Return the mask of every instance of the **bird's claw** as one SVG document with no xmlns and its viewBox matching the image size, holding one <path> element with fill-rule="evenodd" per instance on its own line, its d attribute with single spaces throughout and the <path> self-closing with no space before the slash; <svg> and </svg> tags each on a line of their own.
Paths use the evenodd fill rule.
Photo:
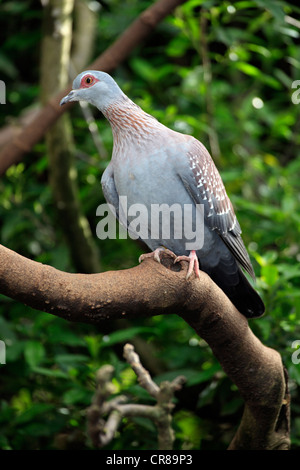
<svg viewBox="0 0 300 470">
<path fill-rule="evenodd" d="M 188 280 L 193 272 L 194 271 L 196 278 L 200 278 L 200 274 L 199 263 L 197 255 L 195 251 L 190 252 L 189 256 L 184 255 L 176 256 L 172 251 L 168 249 L 163 247 L 159 247 L 152 252 L 140 255 L 139 260 L 140 264 L 144 259 L 148 258 L 152 258 L 159 263 L 161 263 L 160 254 L 163 253 L 170 255 L 174 260 L 174 264 L 181 261 L 187 261 L 189 264 L 188 273 L 187 271 L 186 279 Z"/>
<path fill-rule="evenodd" d="M 186 277 L 187 281 L 189 278 L 194 270 L 196 278 L 200 278 L 200 274 L 199 263 L 198 258 L 195 251 L 191 251 L 189 255 L 190 256 L 182 255 L 177 257 L 174 261 L 174 263 L 176 263 L 180 261 L 186 261 L 190 264 L 189 265 L 188 271 Z"/>
<path fill-rule="evenodd" d="M 148 258 L 152 258 L 156 261 L 160 263 L 161 263 L 160 256 L 161 253 L 163 253 L 167 254 L 176 259 L 176 255 L 170 250 L 167 249 L 163 247 L 160 247 L 153 251 L 153 252 L 140 255 L 139 259 L 139 263 L 141 263 L 144 259 Z"/>
</svg>

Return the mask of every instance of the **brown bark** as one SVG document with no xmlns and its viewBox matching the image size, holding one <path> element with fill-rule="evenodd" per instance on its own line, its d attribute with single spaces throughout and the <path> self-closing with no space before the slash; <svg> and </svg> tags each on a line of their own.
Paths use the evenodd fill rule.
<svg viewBox="0 0 300 470">
<path fill-rule="evenodd" d="M 0 292 L 34 308 L 54 314 L 68 320 L 96 324 L 106 321 L 124 318 L 138 318 L 163 314 L 178 314 L 193 327 L 198 334 L 207 341 L 225 371 L 239 389 L 245 401 L 245 410 L 241 424 L 231 444 L 229 449 L 289 449 L 289 399 L 284 370 L 280 355 L 274 350 L 264 346 L 250 329 L 246 318 L 240 314 L 219 287 L 204 273 L 200 272 L 200 279 L 191 279 L 186 282 L 186 263 L 182 262 L 180 266 L 174 265 L 172 259 L 165 257 L 162 265 L 152 260 L 146 260 L 140 265 L 126 270 L 96 274 L 72 274 L 59 271 L 53 268 L 27 259 L 0 245 L 1 262 L 0 267 Z"/>
<path fill-rule="evenodd" d="M 176 7 L 185 2 L 185 0 L 158 0 L 156 3 L 143 12 L 121 36 L 102 54 L 87 68 L 110 72 L 129 56 L 130 52 L 146 38 L 151 33 L 158 23 L 164 19 Z M 44 136 L 46 132 L 57 120 L 60 116 L 72 106 L 72 103 L 67 104 L 61 108 L 59 104 L 61 99 L 71 90 L 72 84 L 69 84 L 69 86 L 51 98 L 48 102 L 21 131 L 17 136 L 3 147 L 0 152 L 0 175 L 4 173 L 11 165 L 20 161 L 24 153 L 29 152 L 36 143 Z"/>
</svg>

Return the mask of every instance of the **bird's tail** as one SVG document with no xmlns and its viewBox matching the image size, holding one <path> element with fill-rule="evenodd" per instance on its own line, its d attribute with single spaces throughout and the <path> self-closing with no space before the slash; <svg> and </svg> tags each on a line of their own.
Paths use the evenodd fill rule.
<svg viewBox="0 0 300 470">
<path fill-rule="evenodd" d="M 215 280 L 212 272 L 211 275 L 212 278 L 219 286 L 224 292 L 239 311 L 241 313 L 248 318 L 254 318 L 259 317 L 263 315 L 265 311 L 265 307 L 263 301 L 259 295 L 251 285 L 242 271 L 240 267 L 238 267 L 238 282 L 233 285 L 229 285 L 225 282 L 218 276 L 218 279 Z"/>
</svg>

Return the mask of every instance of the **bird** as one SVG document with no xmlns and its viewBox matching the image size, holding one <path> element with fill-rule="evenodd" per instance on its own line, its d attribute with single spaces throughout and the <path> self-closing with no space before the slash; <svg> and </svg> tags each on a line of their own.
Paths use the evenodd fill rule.
<svg viewBox="0 0 300 470">
<path fill-rule="evenodd" d="M 124 214 L 120 205 L 120 200 L 125 197 L 129 207 L 138 203 L 149 209 L 153 205 L 167 204 L 169 208 L 175 204 L 180 208 L 191 207 L 191 217 L 195 217 L 197 207 L 202 207 L 202 223 L 200 228 L 203 234 L 203 244 L 187 250 L 187 238 L 174 236 L 166 237 L 159 232 L 158 236 L 151 238 L 151 233 L 138 233 L 136 238 L 140 238 L 152 252 L 141 255 L 140 262 L 149 256 L 160 262 L 161 253 L 165 251 L 173 257 L 175 262 L 186 260 L 189 264 L 186 278 L 199 277 L 199 270 L 204 271 L 223 291 L 241 314 L 248 318 L 256 318 L 264 315 L 265 307 L 260 296 L 247 278 L 246 273 L 255 281 L 254 270 L 241 236 L 242 231 L 218 170 L 210 154 L 204 145 L 195 137 L 172 130 L 144 111 L 125 94 L 113 78 L 106 71 L 86 70 L 78 75 L 73 82 L 72 90 L 61 100 L 60 105 L 77 101 L 84 101 L 98 108 L 111 125 L 113 140 L 113 149 L 111 159 L 101 178 L 101 183 L 105 199 L 115 210 L 116 217 L 125 225 L 130 225 L 128 215 Z M 177 221 L 171 217 L 175 230 Z"/>
</svg>

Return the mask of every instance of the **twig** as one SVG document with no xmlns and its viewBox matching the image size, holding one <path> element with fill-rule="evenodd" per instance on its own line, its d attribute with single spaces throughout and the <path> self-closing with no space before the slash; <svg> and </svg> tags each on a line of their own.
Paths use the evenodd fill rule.
<svg viewBox="0 0 300 470">
<path fill-rule="evenodd" d="M 87 411 L 88 423 L 88 432 L 94 445 L 98 447 L 102 447 L 110 443 L 114 437 L 121 422 L 124 417 L 142 417 L 150 419 L 156 424 L 158 431 L 158 448 L 161 450 L 171 450 L 173 445 L 174 435 L 172 428 L 172 418 L 171 413 L 174 406 L 172 402 L 175 391 L 182 387 L 186 379 L 182 376 L 177 378 L 172 382 L 163 382 L 159 388 L 152 380 L 147 370 L 143 367 L 137 354 L 136 354 L 132 345 L 126 344 L 124 348 L 124 356 L 137 375 L 140 385 L 147 390 L 149 394 L 157 399 L 157 404 L 152 406 L 147 405 L 124 403 L 127 397 L 121 396 L 110 399 L 110 394 L 113 393 L 113 387 L 111 382 L 113 371 L 112 366 L 104 366 L 97 372 L 97 385 L 96 392 L 91 405 Z M 104 418 L 108 414 L 106 422 Z"/>
<path fill-rule="evenodd" d="M 159 388 L 153 381 L 149 373 L 142 365 L 139 358 L 138 354 L 134 350 L 133 346 L 127 343 L 124 348 L 124 357 L 136 374 L 141 387 L 145 388 L 152 397 L 157 398 L 159 392 Z"/>
</svg>

